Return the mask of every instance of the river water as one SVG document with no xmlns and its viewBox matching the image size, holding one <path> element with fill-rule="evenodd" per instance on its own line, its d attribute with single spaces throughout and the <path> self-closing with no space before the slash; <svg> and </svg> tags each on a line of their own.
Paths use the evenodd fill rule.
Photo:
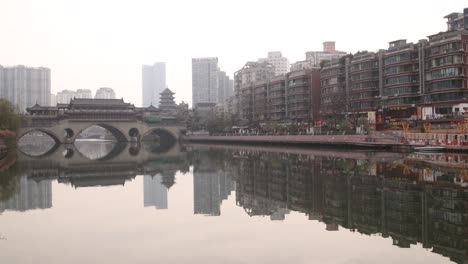
<svg viewBox="0 0 468 264">
<path fill-rule="evenodd" d="M 331 149 L 309 149 L 200 145 L 175 145 L 172 149 L 161 151 L 146 145 L 116 144 L 112 142 L 80 142 L 75 145 L 43 146 L 36 144 L 10 153 L 0 160 L 0 263 L 426 263 L 466 263 L 468 259 L 468 184 L 468 157 L 458 154 L 394 153 Z"/>
</svg>

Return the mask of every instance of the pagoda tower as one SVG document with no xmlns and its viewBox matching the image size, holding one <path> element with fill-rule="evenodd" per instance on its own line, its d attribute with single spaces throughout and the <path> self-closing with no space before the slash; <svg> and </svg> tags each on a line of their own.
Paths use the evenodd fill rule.
<svg viewBox="0 0 468 264">
<path fill-rule="evenodd" d="M 174 93 L 168 88 L 167 88 L 162 92 L 160 94 L 160 99 L 159 108 L 162 112 L 169 113 L 173 113 L 176 111 L 176 107 L 177 107 L 174 101 Z"/>
</svg>

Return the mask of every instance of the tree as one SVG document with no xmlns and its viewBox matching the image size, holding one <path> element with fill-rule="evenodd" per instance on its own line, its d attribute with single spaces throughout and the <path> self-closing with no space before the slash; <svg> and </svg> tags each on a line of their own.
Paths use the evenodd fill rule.
<svg viewBox="0 0 468 264">
<path fill-rule="evenodd" d="M 15 112 L 15 108 L 14 107 L 8 100 L 4 99 L 0 99 L 0 130 L 9 130 L 16 131 L 18 128 L 20 123 L 20 119 L 19 115 Z"/>
</svg>

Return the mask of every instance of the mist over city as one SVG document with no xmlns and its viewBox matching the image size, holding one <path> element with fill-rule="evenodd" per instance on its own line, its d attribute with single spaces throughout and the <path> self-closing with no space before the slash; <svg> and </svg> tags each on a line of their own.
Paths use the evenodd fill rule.
<svg viewBox="0 0 468 264">
<path fill-rule="evenodd" d="M 371 1 L 240 1 L 60 0 L 1 0 L 0 69 L 0 263 L 11 263 L 301 263 L 468 263 L 468 6 L 460 1 L 394 1 L 386 3 Z"/>
</svg>

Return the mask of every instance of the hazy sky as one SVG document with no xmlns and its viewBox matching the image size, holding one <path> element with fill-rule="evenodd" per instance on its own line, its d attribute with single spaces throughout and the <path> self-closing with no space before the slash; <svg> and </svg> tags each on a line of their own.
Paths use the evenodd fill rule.
<svg viewBox="0 0 468 264">
<path fill-rule="evenodd" d="M 233 1 L 213 0 L 167 0 L 163 1 L 113 0 L 0 0 L 0 22 L 2 26 L 0 37 L 0 64 L 6 66 L 16 65 L 43 66 L 51 69 L 52 92 L 68 89 L 90 89 L 94 91 L 100 87 L 111 87 L 115 89 L 117 96 L 137 105 L 141 105 L 141 65 L 160 61 L 166 62 L 168 87 L 176 93 L 176 101 L 191 101 L 191 57 L 218 57 L 221 68 L 231 76 L 248 61 L 267 56 L 268 51 L 280 51 L 293 62 L 304 59 L 306 51 L 321 50 L 323 41 L 335 40 L 337 49 L 348 52 L 363 50 L 373 51 L 387 47 L 389 41 L 399 39 L 418 40 L 447 29 L 444 16 L 452 12 L 462 12 L 468 3 L 462 0 L 438 1 L 433 0 L 417 1 L 400 0 L 386 1 L 342 0 L 312 1 L 308 0 L 268 1 L 240 0 Z"/>
</svg>

